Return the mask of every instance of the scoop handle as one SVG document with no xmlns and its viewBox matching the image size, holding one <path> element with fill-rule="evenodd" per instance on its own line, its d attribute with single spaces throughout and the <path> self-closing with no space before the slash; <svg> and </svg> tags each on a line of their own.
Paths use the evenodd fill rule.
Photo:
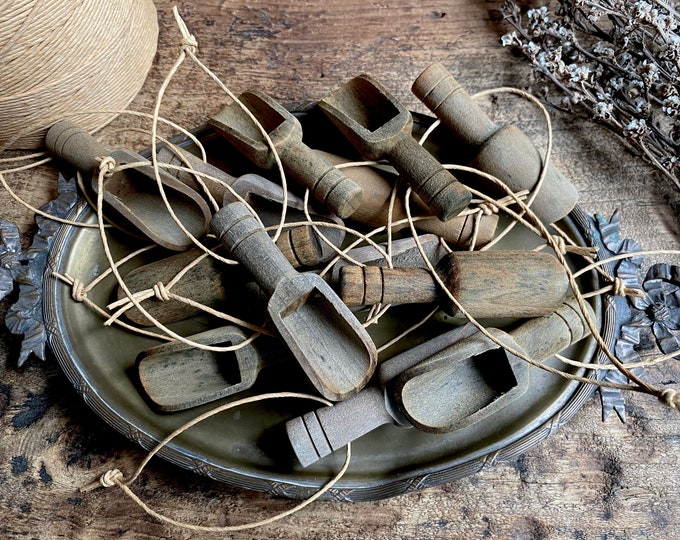
<svg viewBox="0 0 680 540">
<path fill-rule="evenodd" d="M 298 275 L 296 271 L 243 202 L 234 202 L 226 205 L 216 212 L 211 221 L 211 228 L 222 243 L 230 252 L 253 276 L 258 284 L 270 297 L 279 281 L 285 277 Z"/>
<path fill-rule="evenodd" d="M 100 143 L 90 134 L 75 124 L 65 119 L 56 123 L 47 131 L 45 141 L 46 147 L 57 157 L 65 161 L 83 173 L 90 173 L 99 167 L 100 161 L 96 159 L 109 155 L 110 149 Z"/>
<path fill-rule="evenodd" d="M 309 189 L 314 198 L 339 217 L 344 218 L 348 217 L 361 205 L 364 190 L 320 154 L 301 142 L 291 143 L 286 144 L 280 152 L 280 156 L 287 171 L 299 182 Z"/>
<path fill-rule="evenodd" d="M 430 210 L 435 215 L 442 221 L 446 221 L 457 215 L 467 207 L 472 197 L 471 193 L 425 149 L 409 134 L 404 133 L 387 153 L 390 162 Z"/>
</svg>

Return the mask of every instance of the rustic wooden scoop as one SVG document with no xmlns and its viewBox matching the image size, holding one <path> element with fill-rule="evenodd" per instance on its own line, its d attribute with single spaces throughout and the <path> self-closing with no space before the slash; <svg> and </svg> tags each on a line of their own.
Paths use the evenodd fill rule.
<svg viewBox="0 0 680 540">
<path fill-rule="evenodd" d="M 357 393 L 369 380 L 377 364 L 377 351 L 369 335 L 349 309 L 337 296 L 326 282 L 316 274 L 299 274 L 290 264 L 243 203 L 236 202 L 225 205 L 213 218 L 211 228 L 228 250 L 251 274 L 269 298 L 267 310 L 272 323 L 317 390 L 328 399 L 338 401 Z"/>
<path fill-rule="evenodd" d="M 569 286 L 567 276 L 559 262 L 553 255 L 532 251 L 473 251 L 451 252 L 441 258 L 435 268 L 448 290 L 474 318 L 505 317 L 534 317 L 548 314 L 560 306 L 566 297 Z M 387 268 L 371 266 L 344 266 L 340 271 L 338 290 L 340 298 L 349 306 L 380 304 L 424 303 L 439 301 L 446 312 L 452 315 L 459 315 L 458 309 L 440 287 L 426 268 L 414 267 Z"/>
<path fill-rule="evenodd" d="M 425 233 L 436 234 L 451 244 L 462 247 L 469 247 L 477 227 L 476 246 L 481 247 L 493 239 L 499 219 L 498 214 L 489 214 L 456 216 L 444 222 L 434 216 L 418 196 L 414 195 L 411 199 L 410 209 L 416 229 Z M 390 203 L 395 182 L 397 178 L 393 173 L 367 166 L 342 168 L 343 172 L 363 189 L 364 196 L 361 204 L 349 218 L 352 221 L 376 228 L 388 225 L 389 219 Z M 392 208 L 392 224 L 407 219 L 403 190 L 399 191 Z M 320 151 L 325 158 L 335 165 L 348 162 L 346 158 Z M 392 228 L 394 232 L 407 228 L 409 224 L 405 222 Z"/>
<path fill-rule="evenodd" d="M 323 407 L 287 422 L 286 429 L 289 440 L 300 463 L 305 467 L 345 446 L 350 442 L 385 424 L 392 424 L 404 427 L 412 427 L 390 404 L 390 400 L 384 389 L 385 385 L 396 375 L 473 334 L 476 330 L 472 325 L 468 324 L 449 331 L 399 354 L 381 363 L 376 371 L 373 383 L 354 396 L 331 407 Z"/>
<path fill-rule="evenodd" d="M 141 384 L 147 396 L 158 410 L 165 412 L 180 411 L 233 395 L 249 388 L 254 384 L 260 370 L 273 360 L 271 339 L 260 337 L 249 344 L 235 350 L 222 352 L 204 350 L 181 342 L 173 342 L 150 348 L 140 353 L 137 359 L 137 368 Z M 188 337 L 191 341 L 204 345 L 225 347 L 239 345 L 246 340 L 246 336 L 241 329 L 233 325 L 213 329 Z"/>
<path fill-rule="evenodd" d="M 377 369 L 373 383 L 355 396 L 332 407 L 324 407 L 291 420 L 286 425 L 287 434 L 300 464 L 307 466 L 363 435 L 385 424 L 416 428 L 433 433 L 444 433 L 470 426 L 501 411 L 527 391 L 530 381 L 527 363 L 504 351 L 469 324 L 453 330 L 384 361 Z M 527 321 L 510 333 L 497 329 L 488 329 L 492 334 L 508 345 L 536 360 L 546 359 L 589 335 L 589 330 L 575 300 L 571 298 L 552 314 Z"/>
<path fill-rule="evenodd" d="M 285 169 L 293 178 L 309 189 L 314 198 L 339 217 L 344 218 L 352 214 L 362 201 L 362 189 L 325 159 L 302 142 L 302 128 L 295 116 L 266 94 L 256 91 L 250 91 L 240 95 L 239 100 L 255 117 L 261 124 L 271 139 Z M 275 166 L 275 158 L 258 128 L 237 103 L 233 103 L 210 119 L 210 124 L 248 158 L 261 168 L 269 169 Z"/>
<path fill-rule="evenodd" d="M 518 369 L 528 370 L 528 364 L 506 351 L 497 347 L 490 339 L 479 333 L 463 341 L 446 355 L 436 355 L 401 373 L 389 385 L 397 408 L 411 424 L 422 430 L 433 433 L 446 433 L 472 424 L 502 408 L 528 388 L 521 385 Z M 549 315 L 530 320 L 508 333 L 494 329 L 493 334 L 506 344 L 536 361 L 542 361 L 563 350 L 570 345 L 590 335 L 590 331 L 575 299 L 571 297 L 554 312 Z M 498 377 L 499 373 L 481 373 L 479 377 L 467 377 L 468 381 L 461 385 L 460 377 L 470 370 L 470 357 L 477 363 L 496 362 L 507 355 L 518 383 L 504 388 L 502 379 L 495 392 L 485 392 L 481 389 L 486 385 L 484 378 Z M 589 315 L 594 319 L 594 313 L 589 309 Z"/>
<path fill-rule="evenodd" d="M 409 111 L 376 81 L 364 74 L 352 79 L 332 94 L 319 102 L 319 106 L 364 158 L 371 160 L 387 159 L 439 220 L 445 221 L 455 216 L 467 207 L 471 199 L 471 193 L 461 184 L 426 150 L 412 136 L 413 119 Z"/>
<path fill-rule="evenodd" d="M 129 233 L 148 238 L 159 245 L 168 249 L 180 251 L 192 247 L 192 241 L 182 230 L 169 213 L 159 191 L 157 181 L 152 166 L 143 166 L 118 172 L 104 179 L 103 192 L 104 212 L 106 217 L 112 224 Z M 82 172 L 91 175 L 99 170 L 99 158 L 110 156 L 119 164 L 148 161 L 138 154 L 122 149 L 108 149 L 85 131 L 68 121 L 61 121 L 51 126 L 46 135 L 46 145 L 50 151 Z M 194 191 L 175 178 L 160 170 L 159 175 L 172 210 L 191 235 L 198 238 L 206 232 L 211 215 L 209 208 L 203 199 Z M 95 194 L 98 186 L 96 173 L 90 187 Z"/>
<path fill-rule="evenodd" d="M 542 156 L 526 135 L 514 125 L 499 126 L 490 120 L 442 64 L 435 63 L 422 72 L 412 85 L 412 91 L 437 117 L 450 131 L 453 136 L 451 146 L 466 154 L 471 166 L 493 175 L 502 181 L 513 191 L 531 190 L 537 182 L 541 170 Z M 575 187 L 552 166 L 548 165 L 545 178 L 531 208 L 544 223 L 552 223 L 566 216 L 577 203 L 578 195 Z"/>
</svg>

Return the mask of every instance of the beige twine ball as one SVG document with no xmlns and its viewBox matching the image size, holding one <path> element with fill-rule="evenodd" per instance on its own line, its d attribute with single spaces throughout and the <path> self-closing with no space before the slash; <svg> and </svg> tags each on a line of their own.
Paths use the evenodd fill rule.
<svg viewBox="0 0 680 540">
<path fill-rule="evenodd" d="M 156 51 L 158 32 L 157 13 L 152 0 L 4 0 L 0 15 L 0 151 L 9 148 L 38 148 L 43 144 L 44 132 L 54 122 L 67 116 L 89 131 L 97 130 L 115 118 L 113 111 L 124 109 L 139 91 L 148 73 Z"/>
</svg>

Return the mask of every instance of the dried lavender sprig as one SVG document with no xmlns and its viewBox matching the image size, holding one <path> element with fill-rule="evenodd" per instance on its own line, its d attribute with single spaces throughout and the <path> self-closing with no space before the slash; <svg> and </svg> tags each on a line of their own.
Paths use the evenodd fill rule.
<svg viewBox="0 0 680 540">
<path fill-rule="evenodd" d="M 677 167 L 680 144 L 680 36 L 677 32 L 680 18 L 674 6 L 661 0 L 640 1 L 608 0 L 560 0 L 552 13 L 547 6 L 527 10 L 524 20 L 521 9 L 510 0 L 503 7 L 505 18 L 515 29 L 501 38 L 503 46 L 512 46 L 528 58 L 538 79 L 551 81 L 563 95 L 563 99 L 554 105 L 574 111 L 578 110 L 608 127 L 644 156 L 680 188 L 680 171 Z M 544 97 L 550 102 L 549 90 Z"/>
</svg>

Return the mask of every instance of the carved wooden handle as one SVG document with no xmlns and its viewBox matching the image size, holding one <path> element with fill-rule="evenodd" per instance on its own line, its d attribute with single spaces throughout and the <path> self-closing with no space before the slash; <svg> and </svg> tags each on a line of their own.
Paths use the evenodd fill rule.
<svg viewBox="0 0 680 540">
<path fill-rule="evenodd" d="M 456 216 L 468 206 L 472 197 L 471 193 L 425 149 L 409 134 L 404 134 L 388 152 L 388 159 L 402 177 L 413 189 L 434 215 L 444 222 Z"/>
<path fill-rule="evenodd" d="M 273 293 L 279 281 L 286 276 L 294 276 L 298 274 L 291 264 L 284 256 L 252 214 L 246 205 L 240 202 L 235 202 L 222 207 L 213 217 L 211 223 L 211 229 L 225 246 L 243 265 L 254 277 L 256 281 L 269 296 Z"/>
<path fill-rule="evenodd" d="M 46 135 L 45 143 L 48 149 L 59 158 L 85 173 L 90 173 L 99 167 L 98 157 L 103 157 L 109 155 L 110 149 L 100 143 L 91 135 L 70 121 L 63 120 L 56 123 L 49 129 Z"/>
<path fill-rule="evenodd" d="M 430 273 L 426 268 L 388 268 L 380 266 L 343 266 L 340 270 L 339 296 L 349 306 L 357 306 L 379 304 L 427 303 L 439 300 L 439 290 Z"/>
<path fill-rule="evenodd" d="M 436 266 L 436 270 L 450 292 L 472 316 L 477 318 L 500 317 L 534 317 L 549 314 L 564 301 L 569 287 L 565 272 L 555 257 L 549 254 L 530 251 L 479 251 L 475 252 L 455 252 L 445 255 Z M 457 307 L 440 289 L 429 271 L 423 268 L 395 268 L 346 266 L 340 269 L 340 298 L 350 306 L 369 305 L 377 303 L 394 304 L 431 302 L 441 300 L 443 309 L 453 315 L 458 314 Z"/>
<path fill-rule="evenodd" d="M 309 189 L 314 198 L 339 217 L 344 219 L 350 215 L 360 206 L 364 192 L 361 187 L 339 170 L 319 153 L 311 149 L 306 145 L 300 142 L 296 144 L 288 144 L 279 153 L 285 168 L 296 180 Z"/>
</svg>

